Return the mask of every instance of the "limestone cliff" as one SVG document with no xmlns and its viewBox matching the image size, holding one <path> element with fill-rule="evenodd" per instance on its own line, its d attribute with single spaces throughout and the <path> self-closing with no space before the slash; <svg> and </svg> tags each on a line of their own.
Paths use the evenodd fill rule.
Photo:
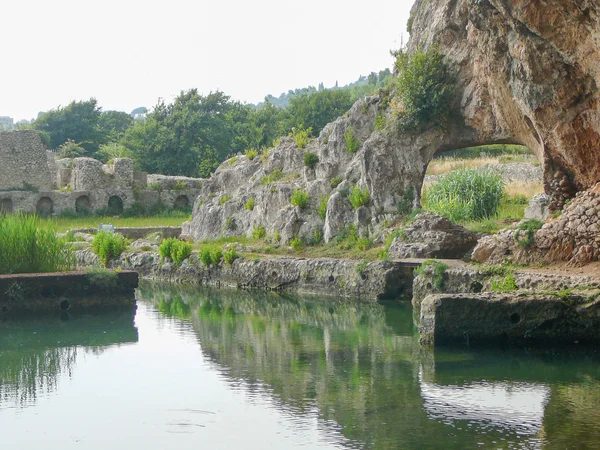
<svg viewBox="0 0 600 450">
<path fill-rule="evenodd" d="M 456 105 L 465 120 L 453 124 L 454 133 L 464 136 L 472 134 L 475 143 L 512 142 L 528 146 L 544 164 L 547 193 L 554 194 L 554 208 L 561 207 L 564 199 L 573 197 L 576 191 L 588 188 L 600 180 L 600 119 L 598 82 L 600 78 L 600 3 L 596 0 L 551 0 L 542 2 L 526 0 L 417 0 L 412 10 L 412 29 L 409 50 L 436 44 L 458 76 Z"/>
<path fill-rule="evenodd" d="M 410 51 L 437 45 L 456 80 L 452 119 L 443 129 L 428 125 L 413 133 L 399 133 L 390 102 L 394 96 L 394 89 L 358 101 L 345 116 L 328 125 L 305 149 L 299 149 L 289 137 L 267 155 L 250 160 L 245 156 L 223 163 L 212 178 L 204 183 L 194 208 L 193 220 L 184 226 L 184 233 L 196 239 L 215 238 L 222 235 L 251 234 L 253 227 L 263 226 L 268 233 L 279 233 L 284 243 L 295 236 L 310 238 L 319 233 L 328 241 L 351 222 L 363 233 L 370 233 L 409 205 L 418 206 L 424 173 L 430 160 L 438 153 L 468 146 L 495 143 L 518 143 L 528 146 L 543 164 L 546 190 L 552 197 L 551 209 L 560 209 L 566 200 L 600 181 L 600 122 L 598 81 L 600 76 L 600 4 L 598 0 L 551 0 L 544 2 L 525 0 L 418 0 L 412 8 Z M 354 186 L 369 190 L 371 198 L 369 203 L 354 210 L 347 197 L 348 190 Z M 310 203 L 306 209 L 290 206 L 290 198 L 295 188 L 309 193 Z M 320 158 L 314 170 L 303 166 L 304 152 L 313 152 Z M 348 151 L 345 136 L 352 131 L 360 144 L 355 154 Z M 316 213 L 321 197 L 328 198 L 325 220 Z M 267 177 L 282 171 L 280 179 L 267 183 Z M 254 199 L 254 209 L 244 207 L 250 198 Z"/>
</svg>

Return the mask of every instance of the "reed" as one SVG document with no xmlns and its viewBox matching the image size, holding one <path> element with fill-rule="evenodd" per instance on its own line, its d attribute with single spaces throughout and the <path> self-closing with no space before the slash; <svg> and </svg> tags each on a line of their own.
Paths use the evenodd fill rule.
<svg viewBox="0 0 600 450">
<path fill-rule="evenodd" d="M 57 237 L 54 228 L 47 225 L 41 226 L 38 216 L 32 215 L 17 214 L 13 215 L 0 216 L 0 274 L 21 273 L 58 272 L 71 270 L 75 265 L 75 259 L 73 251 L 64 238 Z"/>
</svg>

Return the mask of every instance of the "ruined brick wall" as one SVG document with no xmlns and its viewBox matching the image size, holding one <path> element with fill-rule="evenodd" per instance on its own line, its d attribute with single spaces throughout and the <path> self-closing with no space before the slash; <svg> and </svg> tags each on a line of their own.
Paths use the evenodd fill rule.
<svg viewBox="0 0 600 450">
<path fill-rule="evenodd" d="M 45 147 L 42 143 L 37 131 L 29 130 L 25 131 L 0 132 L 0 190 L 22 189 L 29 185 L 41 191 L 48 191 L 51 187 L 51 176 Z"/>
</svg>

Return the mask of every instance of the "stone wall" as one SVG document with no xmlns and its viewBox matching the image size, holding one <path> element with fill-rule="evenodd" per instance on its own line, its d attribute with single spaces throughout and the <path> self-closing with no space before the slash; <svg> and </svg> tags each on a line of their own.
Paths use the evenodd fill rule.
<svg viewBox="0 0 600 450">
<path fill-rule="evenodd" d="M 37 131 L 20 131 L 18 132 L 0 132 L 0 190 L 11 189 L 22 189 L 28 187 L 39 190 L 51 190 L 51 176 L 45 147 L 41 141 Z"/>
</svg>

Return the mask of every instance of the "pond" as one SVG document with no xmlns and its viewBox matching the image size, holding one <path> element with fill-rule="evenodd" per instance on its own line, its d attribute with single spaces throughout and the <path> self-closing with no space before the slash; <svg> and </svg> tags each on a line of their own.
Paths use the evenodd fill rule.
<svg viewBox="0 0 600 450">
<path fill-rule="evenodd" d="M 115 448 L 174 449 L 232 449 L 353 448 L 357 449 L 596 448 L 600 439 L 600 357 L 594 349 L 540 350 L 448 350 L 432 352 L 420 348 L 412 323 L 410 303 L 355 303 L 317 297 L 207 290 L 143 283 L 137 291 L 138 309 L 95 316 L 64 316 L 50 319 L 0 322 L 0 429 L 3 449 L 98 449 Z"/>
</svg>

